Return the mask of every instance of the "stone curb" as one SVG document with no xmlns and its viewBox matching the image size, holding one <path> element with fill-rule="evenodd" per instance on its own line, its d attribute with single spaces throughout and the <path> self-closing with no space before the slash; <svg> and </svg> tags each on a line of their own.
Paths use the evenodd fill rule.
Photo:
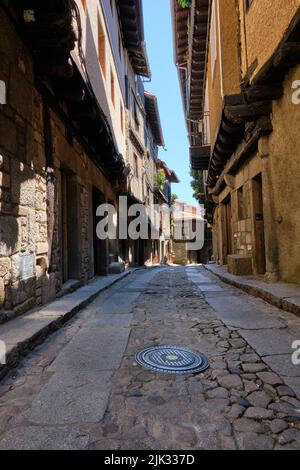
<svg viewBox="0 0 300 470">
<path fill-rule="evenodd" d="M 204 268 L 211 273 L 216 276 L 224 282 L 228 284 L 238 288 L 255 297 L 258 297 L 262 299 L 272 305 L 300 317 L 300 306 L 297 305 L 288 300 L 288 298 L 284 298 L 276 295 L 262 288 L 255 286 L 246 283 L 246 281 L 240 282 L 234 279 L 228 274 L 217 272 L 211 268 L 207 265 L 203 265 Z"/>
<path fill-rule="evenodd" d="M 13 368 L 17 366 L 23 357 L 24 357 L 34 350 L 37 346 L 43 343 L 49 336 L 60 328 L 71 319 L 79 312 L 95 300 L 99 294 L 138 270 L 140 268 L 134 268 L 126 271 L 117 278 L 111 280 L 111 282 L 101 287 L 74 305 L 63 313 L 55 316 L 45 316 L 48 320 L 38 330 L 24 338 L 21 341 L 7 344 L 6 353 L 6 365 L 0 365 L 0 380 Z M 57 299 L 53 302 L 62 301 L 68 297 L 78 295 L 80 289 L 70 294 L 68 294 Z M 6 323 L 6 325 L 13 324 L 14 321 L 22 319 L 26 319 L 26 315 L 29 316 L 31 312 L 26 312 L 28 313 L 11 321 Z M 89 286 L 89 284 L 81 288 L 83 289 Z M 35 309 L 33 312 L 39 313 Z M 47 308 L 47 305 L 42 307 Z M 51 302 L 48 306 L 51 306 Z"/>
</svg>

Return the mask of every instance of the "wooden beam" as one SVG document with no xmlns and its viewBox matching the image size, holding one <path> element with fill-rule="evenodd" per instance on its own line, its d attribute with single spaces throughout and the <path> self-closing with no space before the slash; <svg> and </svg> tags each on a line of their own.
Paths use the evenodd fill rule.
<svg viewBox="0 0 300 470">
<path fill-rule="evenodd" d="M 282 83 L 271 83 L 267 85 L 253 85 L 245 91 L 245 95 L 247 102 L 252 103 L 268 100 L 275 100 L 280 99 L 283 95 L 283 87 Z"/>
<path fill-rule="evenodd" d="M 300 44 L 298 43 L 291 43 L 287 42 L 281 46 L 275 54 L 273 60 L 273 66 L 277 68 L 281 66 L 286 67 L 291 67 L 300 63 Z"/>
<path fill-rule="evenodd" d="M 259 101 L 249 104 L 240 105 L 234 106 L 229 106 L 225 107 L 224 112 L 225 116 L 231 121 L 240 123 L 245 122 L 252 121 L 260 116 L 267 115 L 271 114 L 272 110 L 272 103 L 269 101 Z"/>
</svg>

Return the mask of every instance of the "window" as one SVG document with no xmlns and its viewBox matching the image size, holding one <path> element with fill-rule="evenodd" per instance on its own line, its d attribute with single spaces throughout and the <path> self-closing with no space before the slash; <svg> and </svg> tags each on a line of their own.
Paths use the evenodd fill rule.
<svg viewBox="0 0 300 470">
<path fill-rule="evenodd" d="M 120 102 L 120 114 L 121 126 L 122 134 L 124 134 L 124 111 L 123 106 L 121 100 Z"/>
<path fill-rule="evenodd" d="M 111 100 L 113 104 L 114 108 L 115 106 L 115 81 L 114 74 L 112 68 L 110 68 L 110 74 L 111 90 Z"/>
<path fill-rule="evenodd" d="M 101 20 L 99 16 L 98 17 L 98 57 L 101 69 L 104 76 L 105 78 L 106 76 L 106 44 L 105 35 Z"/>
<path fill-rule="evenodd" d="M 87 0 L 81 0 L 82 5 L 84 10 L 85 13 L 87 9 Z"/>
<path fill-rule="evenodd" d="M 125 100 L 126 108 L 129 109 L 129 84 L 128 77 L 129 76 L 125 75 Z"/>
<path fill-rule="evenodd" d="M 120 34 L 119 34 L 118 38 L 118 42 L 119 56 L 122 61 L 122 42 Z"/>
<path fill-rule="evenodd" d="M 138 159 L 137 155 L 135 153 L 134 156 L 134 173 L 137 178 L 139 177 Z"/>
<path fill-rule="evenodd" d="M 250 7 L 253 1 L 254 0 L 245 0 L 245 9 L 247 12 Z"/>
<path fill-rule="evenodd" d="M 133 115 L 135 122 L 136 131 L 140 130 L 139 129 L 140 121 L 139 123 L 138 111 L 138 107 L 135 96 L 133 90 L 132 91 L 132 109 Z"/>
</svg>

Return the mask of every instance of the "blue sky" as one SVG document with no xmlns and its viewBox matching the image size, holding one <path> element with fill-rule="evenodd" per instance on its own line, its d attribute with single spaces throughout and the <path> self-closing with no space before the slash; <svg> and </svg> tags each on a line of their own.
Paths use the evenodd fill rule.
<svg viewBox="0 0 300 470">
<path fill-rule="evenodd" d="M 190 204 L 196 204 L 190 184 L 189 163 L 189 149 L 187 137 L 187 133 L 182 106 L 177 73 L 174 63 L 170 2 L 169 0 L 143 0 L 145 31 L 145 36 L 152 73 L 152 83 L 145 83 L 145 89 L 157 96 L 159 105 L 160 113 L 167 152 L 160 150 L 160 158 L 166 161 L 169 166 L 175 170 L 181 181 L 181 184 L 173 184 L 172 192 L 178 195 L 180 201 Z"/>
</svg>

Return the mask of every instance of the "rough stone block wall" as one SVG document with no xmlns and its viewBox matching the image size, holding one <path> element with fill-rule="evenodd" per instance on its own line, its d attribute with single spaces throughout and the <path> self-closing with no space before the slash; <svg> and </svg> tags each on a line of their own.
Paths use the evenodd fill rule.
<svg viewBox="0 0 300 470">
<path fill-rule="evenodd" d="M 96 187 L 112 201 L 115 197 L 111 185 L 97 167 L 93 164 L 75 138 L 71 142 L 67 139 L 65 126 L 56 115 L 50 112 L 50 121 L 53 143 L 53 164 L 52 173 L 54 184 L 48 182 L 44 142 L 44 104 L 42 98 L 35 88 L 31 54 L 22 43 L 6 16 L 0 12 L 0 79 L 5 82 L 7 90 L 7 104 L 0 106 L 0 323 L 23 313 L 29 309 L 53 300 L 61 290 L 63 285 L 62 207 L 62 199 L 61 170 L 66 168 L 77 178 L 79 190 L 78 207 L 80 233 L 78 237 L 79 281 L 86 283 L 94 274 L 92 252 L 92 187 Z"/>
<path fill-rule="evenodd" d="M 33 86 L 34 79 L 31 58 L 5 16 L 0 14 L 0 79 L 6 83 L 7 93 L 6 104 L 1 106 L 0 113 L 0 321 L 7 319 L 20 314 L 41 302 L 42 293 L 38 281 L 39 266 L 36 261 L 48 253 L 47 232 L 46 180 L 43 131 L 43 110 L 41 98 Z"/>
<path fill-rule="evenodd" d="M 174 263 L 177 264 L 182 264 L 184 265 L 188 263 L 188 253 L 186 249 L 186 244 L 185 242 L 181 242 L 173 241 Z"/>
</svg>

